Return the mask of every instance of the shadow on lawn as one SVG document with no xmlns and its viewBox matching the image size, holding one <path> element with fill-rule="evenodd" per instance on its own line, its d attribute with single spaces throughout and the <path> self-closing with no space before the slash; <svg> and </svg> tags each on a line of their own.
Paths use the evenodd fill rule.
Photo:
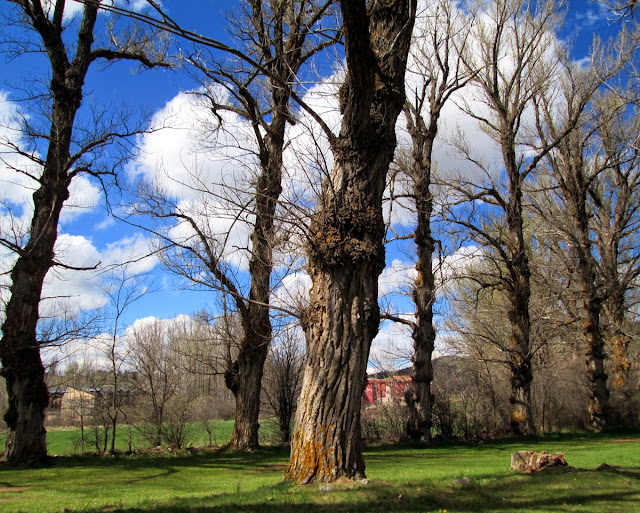
<svg viewBox="0 0 640 513">
<path fill-rule="evenodd" d="M 194 499 L 180 499 L 157 505 L 146 506 L 142 508 L 108 509 L 120 513 L 232 513 L 241 512 L 278 513 L 354 513 L 358 512 L 419 513 L 448 511 L 452 513 L 510 513 L 523 510 L 544 512 L 559 511 L 598 511 L 635 512 L 640 500 L 640 488 L 629 488 L 628 483 L 620 482 L 604 491 L 599 490 L 597 486 L 570 486 L 574 476 L 584 475 L 587 480 L 606 473 L 616 474 L 624 478 L 640 479 L 640 468 L 619 468 L 605 471 L 587 471 L 564 474 L 564 487 L 552 488 L 560 476 L 551 474 L 526 476 L 517 482 L 509 478 L 502 478 L 483 485 L 474 483 L 468 486 L 459 486 L 452 482 L 444 486 L 424 483 L 399 486 L 386 483 L 372 483 L 366 486 L 358 485 L 335 485 L 324 491 L 318 486 L 298 487 L 288 482 L 262 488 L 256 492 L 241 494 L 220 494 Z M 105 508 L 93 510 L 86 513 L 101 513 Z"/>
<path fill-rule="evenodd" d="M 225 448 L 210 450 L 198 450 L 193 453 L 183 452 L 174 453 L 160 452 L 152 452 L 130 455 L 124 454 L 110 455 L 60 456 L 47 458 L 46 462 L 15 467 L 4 462 L 0 462 L 0 472 L 53 468 L 66 469 L 80 468 L 117 469 L 141 469 L 148 468 L 152 469 L 185 468 L 212 468 L 232 470 L 264 469 L 285 471 L 283 462 L 288 460 L 289 448 L 276 447 L 278 448 L 264 448 L 252 453 L 235 452 Z"/>
</svg>

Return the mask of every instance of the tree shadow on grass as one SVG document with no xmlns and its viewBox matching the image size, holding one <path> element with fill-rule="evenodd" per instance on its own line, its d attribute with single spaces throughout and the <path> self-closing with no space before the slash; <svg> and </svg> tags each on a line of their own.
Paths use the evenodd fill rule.
<svg viewBox="0 0 640 513">
<path fill-rule="evenodd" d="M 640 468 L 618 469 L 614 471 L 592 471 L 581 473 L 518 476 L 496 479 L 487 484 L 423 483 L 396 485 L 382 482 L 365 485 L 344 484 L 340 485 L 298 487 L 291 483 L 281 483 L 248 493 L 222 493 L 199 498 L 182 498 L 156 505 L 147 505 L 141 508 L 111 509 L 122 513 L 225 513 L 248 512 L 271 513 L 352 513 L 360 512 L 421 513 L 447 511 L 451 513 L 511 513 L 517 511 L 549 513 L 565 511 L 635 513 L 640 503 L 640 487 L 629 486 L 627 479 L 639 480 Z M 614 475 L 612 481 L 604 483 L 602 488 L 591 486 L 596 480 L 606 478 L 605 474 Z M 97 513 L 105 511 L 104 507 L 86 513 Z M 577 479 L 587 479 L 582 483 L 576 483 Z"/>
<path fill-rule="evenodd" d="M 289 449 L 279 447 L 261 449 L 252 453 L 242 452 L 236 452 L 226 448 L 211 450 L 197 450 L 192 453 L 184 452 L 174 453 L 160 452 L 152 452 L 129 455 L 125 454 L 109 455 L 60 456 L 47 458 L 44 462 L 20 466 L 14 466 L 4 462 L 0 462 L 0 476 L 3 471 L 12 472 L 26 470 L 31 471 L 41 469 L 49 469 L 56 468 L 63 469 L 84 468 L 124 469 L 142 469 L 146 468 L 155 469 L 168 467 L 183 468 L 199 467 L 225 469 L 230 470 L 275 469 L 284 471 L 284 466 L 289 454 Z"/>
</svg>

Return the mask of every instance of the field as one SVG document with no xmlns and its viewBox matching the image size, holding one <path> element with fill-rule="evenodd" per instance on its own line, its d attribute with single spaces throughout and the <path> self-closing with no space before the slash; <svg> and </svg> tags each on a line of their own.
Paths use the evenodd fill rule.
<svg viewBox="0 0 640 513">
<path fill-rule="evenodd" d="M 226 513 L 248 511 L 269 513 L 424 512 L 454 513 L 477 512 L 548 512 L 613 513 L 640 512 L 640 433 L 558 435 L 516 442 L 475 445 L 443 444 L 430 448 L 404 445 L 370 448 L 365 453 L 369 483 L 298 486 L 282 481 L 289 450 L 278 448 L 268 448 L 248 454 L 237 454 L 224 449 L 169 452 L 156 450 L 131 456 L 58 456 L 44 467 L 14 469 L 0 465 L 0 512 L 140 512 Z M 531 475 L 521 475 L 509 471 L 511 451 L 526 450 L 563 451 L 574 470 L 546 471 Z M 605 461 L 609 467 L 597 469 Z M 54 431 L 52 440 L 61 435 Z"/>
<path fill-rule="evenodd" d="M 49 427 L 47 436 L 48 454 L 59 456 L 68 456 L 96 452 L 96 448 L 93 441 L 95 436 L 90 427 L 85 429 L 85 442 L 83 447 L 79 428 Z M 227 444 L 231 437 L 234 424 L 233 420 L 216 420 L 211 422 L 213 434 L 211 442 L 215 446 L 221 446 Z M 209 445 L 209 438 L 208 434 L 199 423 L 191 423 L 187 428 L 188 433 L 186 446 L 203 447 Z M 275 445 L 278 441 L 278 428 L 275 420 L 269 419 L 261 419 L 260 436 L 260 444 L 265 445 Z M 118 425 L 116 441 L 116 450 L 124 452 L 128 450 L 128 441 L 129 435 L 127 426 Z M 149 442 L 133 428 L 132 433 L 133 449 L 145 449 L 150 448 Z M 0 433 L 0 453 L 4 450 L 5 442 L 4 433 Z"/>
</svg>

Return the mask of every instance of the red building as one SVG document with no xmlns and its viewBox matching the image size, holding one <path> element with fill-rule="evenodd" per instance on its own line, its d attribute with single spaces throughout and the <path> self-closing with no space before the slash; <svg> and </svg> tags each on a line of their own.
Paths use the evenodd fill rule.
<svg viewBox="0 0 640 513">
<path fill-rule="evenodd" d="M 367 385 L 363 393 L 363 400 L 366 405 L 382 404 L 392 402 L 403 402 L 405 393 L 411 382 L 411 376 L 403 374 L 411 369 L 404 369 L 393 375 L 386 373 L 380 373 L 368 377 Z"/>
</svg>

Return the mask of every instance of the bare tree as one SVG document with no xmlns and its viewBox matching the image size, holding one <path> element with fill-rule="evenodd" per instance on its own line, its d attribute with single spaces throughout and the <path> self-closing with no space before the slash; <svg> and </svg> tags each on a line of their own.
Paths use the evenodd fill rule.
<svg viewBox="0 0 640 513">
<path fill-rule="evenodd" d="M 268 402 L 278 420 L 280 436 L 280 441 L 284 444 L 290 443 L 291 433 L 291 423 L 293 419 L 300 390 L 305 359 L 304 349 L 294 327 L 290 326 L 276 338 L 271 346 L 270 355 L 266 362 L 263 383 L 263 388 Z"/>
<path fill-rule="evenodd" d="M 47 121 L 42 130 L 25 120 L 24 132 L 34 146 L 37 140 L 45 142 L 46 154 L 43 158 L 34 150 L 35 146 L 8 148 L 33 161 L 33 167 L 14 170 L 27 175 L 34 182 L 33 213 L 28 234 L 21 240 L 12 240 L 3 234 L 0 243 L 18 256 L 11 272 L 10 298 L 6 306 L 0 352 L 9 398 L 9 408 L 4 416 L 10 429 L 6 457 L 12 464 L 45 458 L 46 454 L 44 409 L 49 402 L 36 334 L 38 311 L 44 277 L 52 267 L 64 265 L 55 258 L 54 247 L 57 238 L 60 213 L 69 195 L 69 187 L 75 177 L 85 172 L 99 178 L 112 174 L 111 170 L 102 169 L 96 159 L 102 149 L 116 139 L 122 140 L 131 137 L 135 131 L 119 124 L 122 119 L 103 119 L 101 128 L 87 137 L 84 131 L 74 134 L 77 114 L 82 105 L 84 84 L 88 71 L 93 64 L 101 61 L 132 60 L 146 67 L 164 64 L 161 55 L 153 56 L 152 41 L 144 31 L 138 33 L 143 38 L 118 42 L 117 33 L 104 48 L 94 44 L 99 7 L 97 2 L 86 3 L 79 20 L 69 26 L 64 19 L 65 1 L 18 0 L 13 2 L 10 14 L 27 34 L 18 46 L 46 54 L 49 60 L 51 79 L 43 104 Z M 75 43 L 69 39 L 74 29 L 76 33 Z"/>
<path fill-rule="evenodd" d="M 549 140 L 557 137 L 567 124 L 579 125 L 579 129 L 573 130 L 546 157 L 556 190 L 540 197 L 537 212 L 561 235 L 554 248 L 561 253 L 564 248 L 563 242 L 568 243 L 570 255 L 567 259 L 569 271 L 575 273 L 580 286 L 585 353 L 590 401 L 589 410 L 592 428 L 602 430 L 608 426 L 610 393 L 607 382 L 604 313 L 607 306 L 611 317 L 613 360 L 613 373 L 623 382 L 628 364 L 625 353 L 629 338 L 625 337 L 626 297 L 640 271 L 635 249 L 638 243 L 635 231 L 638 221 L 638 186 L 637 121 L 628 114 L 629 104 L 615 93 L 595 94 L 603 81 L 617 71 L 624 60 L 620 51 L 618 56 L 599 55 L 595 52 L 590 69 L 580 69 L 577 65 L 567 64 L 561 86 L 560 98 L 544 96 L 537 101 L 539 122 L 538 138 Z M 576 300 L 569 295 L 564 300 L 571 304 Z"/>
<path fill-rule="evenodd" d="M 431 440 L 433 396 L 431 392 L 431 384 L 433 377 L 432 357 L 436 335 L 433 323 L 433 310 L 436 297 L 436 286 L 433 265 L 435 242 L 432 232 L 431 220 L 434 208 L 434 195 L 432 183 L 434 145 L 443 108 L 453 93 L 465 86 L 474 74 L 462 63 L 460 53 L 465 51 L 470 31 L 470 23 L 461 12 L 448 0 L 438 0 L 427 6 L 426 11 L 417 17 L 407 76 L 407 98 L 403 110 L 412 145 L 410 158 L 405 167 L 400 163 L 399 171 L 408 177 L 411 198 L 416 210 L 416 228 L 413 234 L 417 254 L 416 277 L 412 292 L 412 298 L 415 305 L 415 321 L 403 317 L 387 315 L 383 317 L 406 324 L 411 328 L 414 345 L 412 382 L 404 396 L 409 409 L 409 417 L 406 424 L 406 434 L 409 439 L 427 441 Z"/>
<path fill-rule="evenodd" d="M 122 327 L 123 317 L 127 309 L 134 303 L 146 295 L 149 291 L 143 282 L 144 275 L 132 275 L 128 273 L 128 267 L 124 264 L 122 267 L 114 269 L 108 277 L 104 290 L 108 300 L 110 310 L 109 315 L 110 333 L 104 339 L 98 338 L 99 348 L 105 357 L 107 365 L 107 381 L 103 383 L 104 409 L 104 415 L 109 420 L 111 429 L 110 451 L 114 455 L 118 421 L 130 399 L 130 392 L 124 379 L 125 367 L 128 361 L 128 352 L 122 347 L 123 325 Z"/>
<path fill-rule="evenodd" d="M 387 173 L 396 146 L 395 123 L 404 103 L 404 76 L 416 10 L 416 2 L 401 0 L 384 1 L 340 1 L 346 57 L 346 76 L 340 91 L 342 122 L 338 137 L 329 134 L 335 165 L 323 185 L 321 197 L 312 221 L 308 246 L 309 271 L 313 283 L 310 304 L 303 319 L 307 340 L 307 364 L 298 408 L 290 462 L 284 477 L 302 483 L 318 480 L 330 481 L 342 477 L 363 478 L 365 467 L 362 452 L 360 409 L 371 342 L 378 330 L 380 314 L 378 304 L 378 277 L 384 266 L 384 225 L 382 202 Z"/>
<path fill-rule="evenodd" d="M 504 292 L 510 305 L 508 313 L 511 329 L 509 354 L 511 359 L 511 431 L 516 434 L 529 433 L 534 429 L 531 407 L 532 358 L 530 336 L 531 322 L 529 308 L 531 292 L 528 242 L 525 235 L 525 222 L 523 198 L 526 181 L 542 159 L 558 140 L 546 142 L 526 152 L 520 150 L 524 140 L 528 111 L 533 106 L 532 99 L 551 84 L 555 73 L 557 58 L 554 49 L 554 34 L 562 20 L 561 7 L 551 0 L 533 4 L 525 0 L 515 1 L 492 0 L 481 4 L 475 12 L 475 47 L 470 47 L 464 58 L 470 72 L 475 72 L 473 83 L 477 89 L 480 109 L 463 100 L 460 105 L 464 112 L 479 122 L 482 128 L 498 146 L 502 157 L 501 169 L 492 169 L 466 140 L 456 144 L 461 153 L 478 167 L 480 176 L 476 179 L 459 179 L 454 187 L 461 200 L 467 203 L 467 208 L 457 207 L 451 210 L 451 221 L 466 230 L 472 239 L 486 248 L 485 255 L 494 265 L 492 272 L 476 277 L 479 289 L 498 288 Z"/>
<path fill-rule="evenodd" d="M 287 2 L 271 0 L 245 0 L 233 34 L 241 59 L 229 59 L 221 64 L 201 47 L 187 58 L 188 62 L 204 75 L 207 85 L 206 108 L 214 112 L 222 125 L 211 130 L 225 130 L 224 115 L 228 112 L 246 122 L 252 140 L 238 167 L 250 167 L 255 162 L 257 170 L 253 172 L 249 183 L 207 185 L 207 179 L 195 178 L 192 191 L 202 195 L 201 210 L 195 213 L 187 211 L 156 188 L 144 193 L 146 206 L 138 211 L 161 220 L 175 220 L 188 228 L 193 235 L 184 240 L 176 240 L 165 233 L 156 232 L 168 247 L 163 257 L 167 267 L 198 285 L 221 291 L 233 303 L 242 323 L 243 339 L 225 377 L 227 385 L 236 398 L 236 418 L 230 446 L 240 450 L 250 450 L 258 447 L 258 427 L 261 381 L 272 333 L 270 310 L 271 281 L 274 264 L 273 252 L 276 241 L 276 212 L 282 189 L 282 168 L 287 126 L 295 121 L 290 103 L 303 88 L 297 74 L 315 55 L 336 42 L 338 31 L 325 22 L 331 12 L 333 2 L 329 0 L 298 0 Z M 246 222 L 249 240 L 242 243 L 248 250 L 249 283 L 242 281 L 228 262 L 228 233 L 213 233 L 208 223 L 215 216 L 227 217 L 235 227 Z"/>
<path fill-rule="evenodd" d="M 169 327 L 159 319 L 150 323 L 133 329 L 130 335 L 130 356 L 134 373 L 134 379 L 133 383 L 137 400 L 142 413 L 142 432 L 154 446 L 162 445 L 163 437 L 163 428 L 169 401 L 177 394 L 182 383 L 182 369 L 176 363 L 172 347 L 179 343 L 175 340 L 177 333 L 176 326 Z M 149 429 L 143 426 L 150 420 Z"/>
<path fill-rule="evenodd" d="M 630 365 L 633 360 L 629 353 L 633 330 L 633 311 L 637 303 L 634 292 L 637 288 L 637 281 L 640 274 L 640 239 L 638 230 L 640 226 L 640 160 L 638 134 L 640 129 L 636 105 L 631 106 L 617 94 L 606 94 L 595 102 L 600 121 L 597 135 L 600 142 L 601 158 L 608 164 L 589 192 L 595 209 L 595 216 L 591 218 L 593 226 L 600 267 L 608 297 L 604 305 L 604 316 L 606 323 L 606 334 L 611 346 L 613 385 L 624 386 L 629 382 Z"/>
</svg>

